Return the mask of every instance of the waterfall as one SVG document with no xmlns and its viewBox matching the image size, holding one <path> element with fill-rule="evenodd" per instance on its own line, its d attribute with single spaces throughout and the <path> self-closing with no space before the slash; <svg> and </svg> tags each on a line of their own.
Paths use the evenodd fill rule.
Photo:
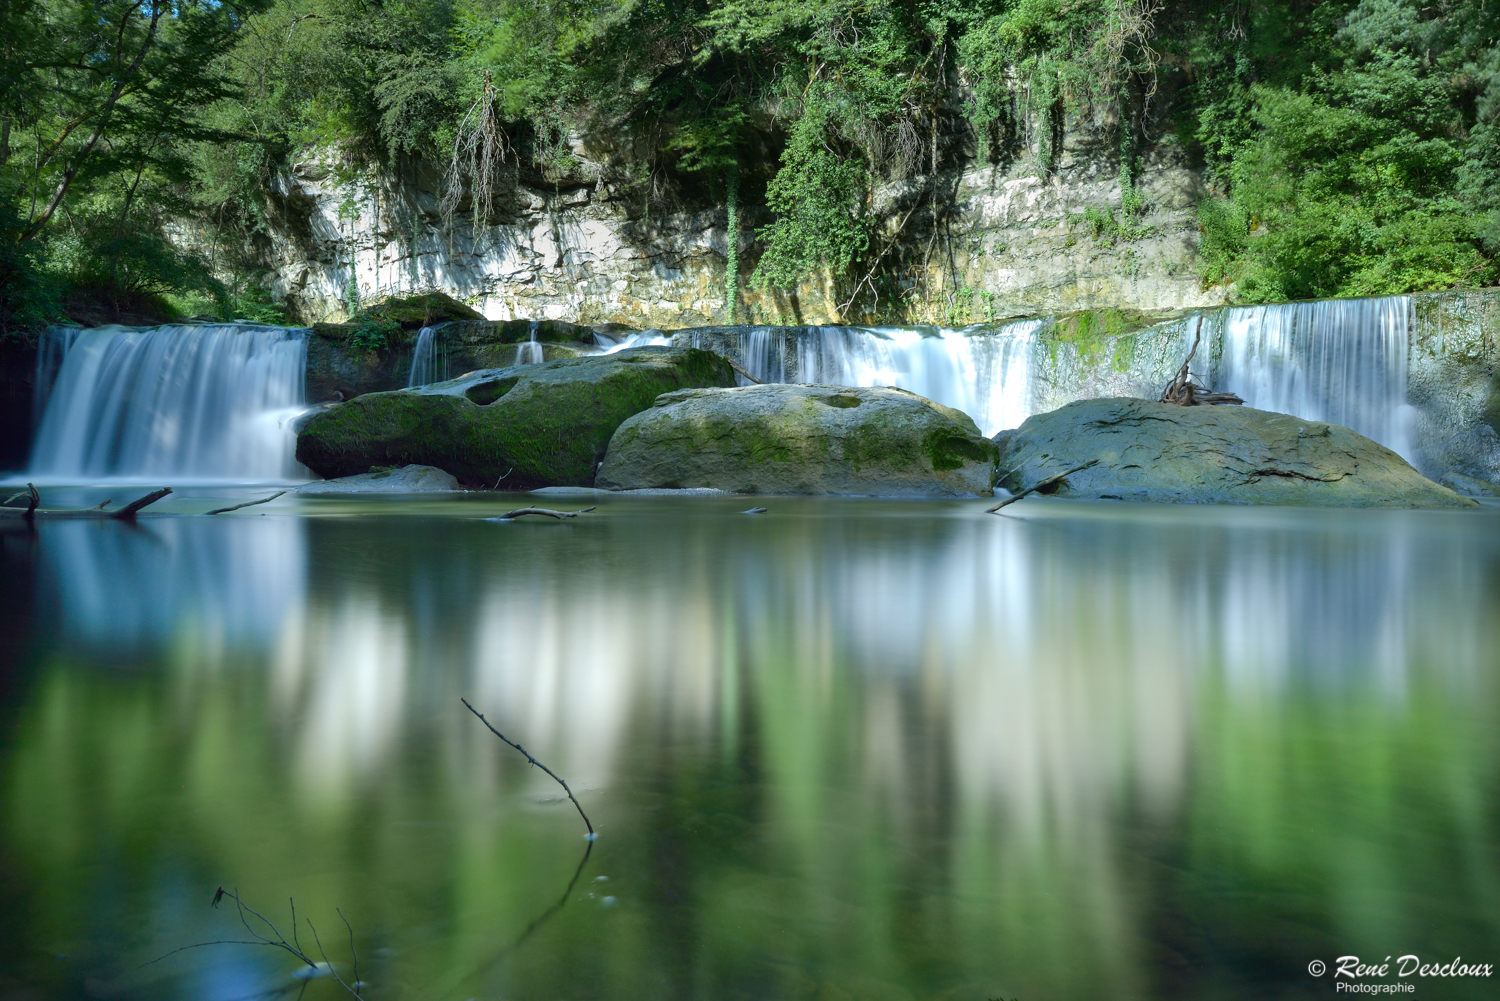
<svg viewBox="0 0 1500 1001">
<path fill-rule="evenodd" d="M 1413 455 L 1411 436 L 1412 410 L 1407 404 L 1407 354 L 1412 301 L 1406 295 L 1374 299 L 1333 300 L 1222 309 L 1209 321 L 1214 341 L 1210 366 L 1212 386 L 1238 393 L 1248 406 L 1346 426 L 1411 459 Z"/>
<path fill-rule="evenodd" d="M 439 347 L 437 334 L 438 328 L 433 326 L 425 326 L 420 329 L 414 350 L 412 365 L 406 388 L 413 388 L 441 381 L 445 381 L 449 378 L 447 352 Z"/>
<path fill-rule="evenodd" d="M 309 472 L 294 460 L 295 438 L 290 419 L 303 410 L 306 343 L 301 331 L 246 325 L 171 325 L 141 330 L 113 327 L 95 329 L 55 328 L 45 333 L 38 360 L 38 389 L 44 408 L 27 476 L 54 482 L 91 482 L 103 479 L 222 480 L 260 482 L 311 478 Z"/>
<path fill-rule="evenodd" d="M 1052 319 L 1037 319 L 961 329 L 827 326 L 708 328 L 690 332 L 686 343 L 728 354 L 759 381 L 900 387 L 969 414 L 986 435 L 1019 426 L 1029 415 L 1089 396 L 1133 395 L 1154 399 L 1186 355 L 1196 325 L 1201 322 L 1204 339 L 1193 362 L 1193 373 L 1214 388 L 1237 392 L 1249 406 L 1344 425 L 1412 459 L 1412 410 L 1406 399 L 1409 296 L 1378 299 L 1337 300 L 1213 310 L 1119 336 L 1115 342 L 1126 347 L 1091 354 L 1048 332 Z"/>
<path fill-rule="evenodd" d="M 1023 320 L 999 326 L 958 329 L 829 326 L 800 328 L 753 327 L 693 337 L 695 346 L 730 350 L 740 365 L 762 382 L 790 382 L 864 386 L 897 386 L 969 414 L 986 436 L 1018 425 L 1033 412 L 1031 382 L 1036 335 L 1048 320 Z"/>
<path fill-rule="evenodd" d="M 666 346 L 672 343 L 671 336 L 659 329 L 649 329 L 644 331 L 636 332 L 617 338 L 611 335 L 597 333 L 593 335 L 595 343 L 601 349 L 599 354 L 613 354 L 629 348 L 648 346 Z"/>
<path fill-rule="evenodd" d="M 514 365 L 541 364 L 544 359 L 542 347 L 537 340 L 537 321 L 531 321 L 529 341 L 517 344 L 516 355 Z"/>
</svg>

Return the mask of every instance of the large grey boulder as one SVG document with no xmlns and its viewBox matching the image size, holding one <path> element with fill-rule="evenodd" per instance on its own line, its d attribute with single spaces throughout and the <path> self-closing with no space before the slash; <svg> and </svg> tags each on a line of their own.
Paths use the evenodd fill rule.
<svg viewBox="0 0 1500 1001">
<path fill-rule="evenodd" d="M 434 465 L 467 484 L 515 487 L 558 485 L 589 486 L 612 434 L 626 418 L 650 407 L 661 393 L 685 387 L 733 385 L 734 376 L 727 359 L 702 350 L 643 347 L 602 355 L 475 372 L 454 380 L 410 390 L 367 394 L 312 415 L 298 430 L 296 458 L 319 475 L 330 478 L 369 472 L 373 466 Z"/>
<path fill-rule="evenodd" d="M 1067 476 L 1052 489 L 1058 496 L 1163 502 L 1332 506 L 1467 507 L 1475 503 L 1423 477 L 1395 452 L 1344 427 L 1240 406 L 1178 406 L 1128 398 L 1081 400 L 1026 420 L 1019 429 L 998 434 L 1000 486 L 1017 493 L 1068 469 L 1097 459 L 1097 464 Z"/>
<path fill-rule="evenodd" d="M 595 485 L 613 489 L 674 488 L 712 488 L 739 493 L 931 496 L 971 496 L 992 493 L 996 450 L 967 415 L 900 389 L 770 384 L 728 389 L 692 389 L 663 394 L 652 408 L 624 421 L 612 438 Z"/>
</svg>

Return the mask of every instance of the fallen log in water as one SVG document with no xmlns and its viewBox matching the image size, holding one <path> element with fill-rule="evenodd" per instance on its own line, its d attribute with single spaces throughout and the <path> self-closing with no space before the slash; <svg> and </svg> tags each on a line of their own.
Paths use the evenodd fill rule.
<svg viewBox="0 0 1500 1001">
<path fill-rule="evenodd" d="M 560 520 L 576 517 L 581 514 L 595 510 L 594 505 L 574 511 L 559 511 L 545 508 L 531 507 L 519 508 L 498 516 L 498 520 L 509 520 L 528 515 L 536 515 L 548 517 Z"/>
<path fill-rule="evenodd" d="M 258 505 L 270 502 L 285 494 L 287 490 L 281 490 L 267 497 L 248 501 L 230 506 L 211 510 L 205 513 L 208 515 L 216 515 L 230 512 L 244 508 Z"/>
<path fill-rule="evenodd" d="M 113 501 L 107 500 L 91 508 L 68 508 L 48 509 L 40 506 L 40 496 L 34 485 L 27 483 L 28 491 L 11 496 L 6 502 L 22 497 L 28 497 L 28 508 L 0 507 L 0 519 L 18 519 L 31 520 L 37 518 L 54 519 L 105 518 L 119 520 L 132 520 L 138 511 L 172 493 L 172 488 L 166 487 L 157 489 L 114 511 L 104 510 Z"/>
<path fill-rule="evenodd" d="M 1068 476 L 1098 464 L 1099 460 L 1095 459 L 1043 479 L 1030 487 L 1002 500 L 991 508 L 987 509 L 986 513 L 995 514 L 1005 507 L 1020 500 L 1034 492 L 1044 489 L 1063 480 Z"/>
</svg>

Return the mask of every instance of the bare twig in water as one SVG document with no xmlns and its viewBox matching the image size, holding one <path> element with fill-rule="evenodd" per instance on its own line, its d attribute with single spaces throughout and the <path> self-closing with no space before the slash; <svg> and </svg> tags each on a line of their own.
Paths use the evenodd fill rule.
<svg viewBox="0 0 1500 1001">
<path fill-rule="evenodd" d="M 502 519 L 512 519 L 527 515 L 535 515 L 544 516 L 560 520 L 576 517 L 581 514 L 596 510 L 593 505 L 576 511 L 567 512 L 535 507 L 528 507 L 516 509 L 499 516 Z"/>
<path fill-rule="evenodd" d="M 520 745 L 506 737 L 499 731 L 465 699 L 461 697 L 461 702 L 476 716 L 485 724 L 487 728 L 504 742 L 524 755 L 531 764 L 540 768 L 556 781 L 564 790 L 568 797 L 572 801 L 586 825 L 590 839 L 596 836 L 589 819 L 565 781 L 536 759 Z"/>
<path fill-rule="evenodd" d="M 1245 402 L 1235 394 L 1227 392 L 1214 392 L 1192 382 L 1189 372 L 1189 365 L 1198 348 L 1201 336 L 1202 318 L 1200 313 L 1190 352 L 1176 375 L 1162 392 L 1159 402 L 1183 406 L 1210 405 L 1241 405 Z"/>
<path fill-rule="evenodd" d="M 262 914 L 245 904 L 235 891 L 229 891 L 220 885 L 211 902 L 213 908 L 226 896 L 234 901 L 242 924 L 251 938 L 243 940 L 218 940 L 196 943 L 175 949 L 141 965 L 141 967 L 152 965 L 180 952 L 203 947 L 225 944 L 239 944 L 277 948 L 289 953 L 311 970 L 318 971 L 325 967 L 331 976 L 352 996 L 363 1001 L 358 991 L 357 953 L 355 957 L 355 982 L 352 986 L 341 978 L 317 938 L 317 932 L 310 919 L 306 919 L 314 934 L 323 963 L 316 962 L 302 949 L 297 938 L 297 923 L 294 900 L 291 904 L 294 938 L 290 943 L 275 925 Z M 251 926 L 246 914 L 252 915 L 270 931 L 269 937 Z M 353 952 L 353 935 L 351 926 L 350 931 L 351 952 Z"/>
<path fill-rule="evenodd" d="M 357 989 L 359 985 L 357 979 L 353 986 L 344 982 L 337 972 L 333 964 L 326 955 L 315 927 L 310 919 L 306 920 L 313 932 L 320 955 L 329 972 L 344 989 L 356 998 L 360 997 Z M 315 970 L 318 964 L 313 964 Z M 351 943 L 352 941 L 352 928 L 351 930 Z"/>
<path fill-rule="evenodd" d="M 1096 465 L 1101 460 L 1095 459 L 1042 480 L 1031 487 L 1001 501 L 986 511 L 992 514 L 999 512 L 1003 508 L 1022 499 L 1032 493 L 1045 488 L 1060 481 L 1070 475 Z"/>
<path fill-rule="evenodd" d="M 509 469 L 497 479 L 495 485 L 492 489 L 498 490 L 499 483 L 501 482 L 513 472 L 513 467 Z"/>
<path fill-rule="evenodd" d="M 109 516 L 118 519 L 125 519 L 132 518 L 136 512 L 172 493 L 172 488 L 164 487 L 135 500 Z"/>
<path fill-rule="evenodd" d="M 216 515 L 230 512 L 251 506 L 255 506 L 273 501 L 286 493 L 286 490 L 281 490 L 267 497 L 213 510 L 206 512 L 207 515 Z"/>
<path fill-rule="evenodd" d="M 348 920 L 342 913 L 341 909 L 336 908 L 336 911 L 345 924 L 349 934 L 349 940 L 353 965 L 354 985 L 357 989 L 363 985 L 358 971 L 358 961 L 352 928 Z"/>
<path fill-rule="evenodd" d="M 726 359 L 733 370 L 751 382 L 757 385 L 764 384 L 763 380 L 758 379 L 738 364 L 732 360 Z"/>
</svg>

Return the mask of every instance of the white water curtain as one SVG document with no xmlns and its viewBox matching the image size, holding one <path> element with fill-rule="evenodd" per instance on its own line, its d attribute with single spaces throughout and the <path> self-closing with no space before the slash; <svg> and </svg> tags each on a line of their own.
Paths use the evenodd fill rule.
<svg viewBox="0 0 1500 1001">
<path fill-rule="evenodd" d="M 1213 365 L 1213 385 L 1239 394 L 1248 406 L 1346 426 L 1412 459 L 1411 411 L 1406 398 L 1410 297 L 1401 296 L 1372 299 L 1336 300 L 1228 308 L 1216 318 L 1218 344 Z"/>
<path fill-rule="evenodd" d="M 270 482 L 311 478 L 297 461 L 291 419 L 305 408 L 306 343 L 299 332 L 278 328 L 227 324 L 207 326 L 171 325 L 145 330 L 110 327 L 94 330 L 58 329 L 48 333 L 41 355 L 56 366 L 27 474 L 36 479 L 81 482 L 114 479 L 158 478 Z"/>
</svg>

